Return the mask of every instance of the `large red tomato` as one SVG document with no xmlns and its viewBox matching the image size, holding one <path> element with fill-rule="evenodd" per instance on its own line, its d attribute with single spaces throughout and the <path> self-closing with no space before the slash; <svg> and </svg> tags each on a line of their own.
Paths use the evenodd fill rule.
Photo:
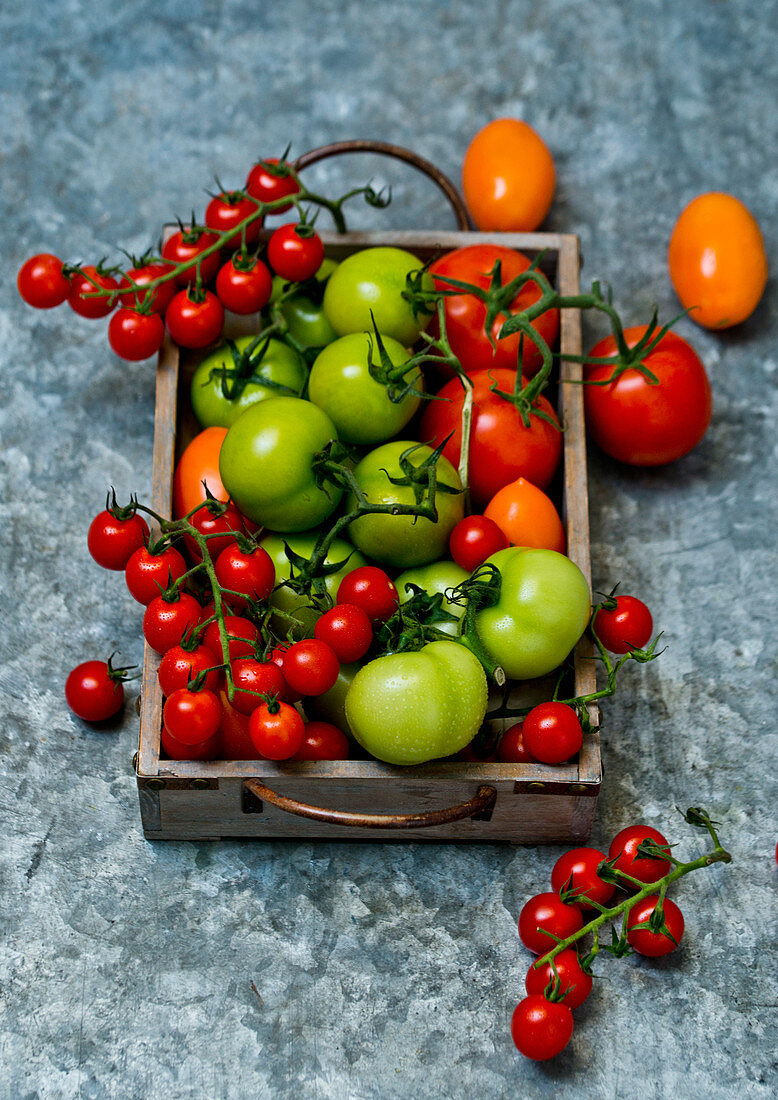
<svg viewBox="0 0 778 1100">
<path fill-rule="evenodd" d="M 558 465 L 562 450 L 562 434 L 552 405 L 541 395 L 537 403 L 539 410 L 551 417 L 553 424 L 533 412 L 530 417 L 529 428 L 525 426 L 520 414 L 513 402 L 492 391 L 493 387 L 512 395 L 517 374 L 515 370 L 495 369 L 473 374 L 473 407 L 469 459 L 469 478 L 472 497 L 476 505 L 484 507 L 503 486 L 522 477 L 541 488 L 548 486 Z M 436 448 L 449 435 L 443 453 L 456 468 L 459 464 L 461 449 L 461 419 L 465 393 L 459 379 L 453 379 L 440 390 L 438 397 L 447 399 L 428 402 L 421 423 L 421 439 Z"/>
<path fill-rule="evenodd" d="M 493 367 L 518 368 L 519 333 L 501 340 L 496 339 L 507 316 L 498 316 L 491 328 L 497 350 L 492 348 L 484 328 L 487 308 L 480 299 L 471 294 L 449 296 L 445 302 L 445 311 L 447 334 L 452 349 L 467 373 Z M 502 286 L 529 268 L 530 259 L 520 252 L 494 244 L 478 244 L 464 247 L 443 256 L 431 265 L 430 270 L 437 289 L 452 289 L 444 280 L 444 276 L 475 285 L 485 290 L 490 286 L 490 273 L 496 261 L 500 259 Z M 551 348 L 555 343 L 559 327 L 559 311 L 552 309 L 543 312 L 532 325 Z M 542 296 L 535 282 L 528 282 L 510 304 L 511 313 L 527 309 Z M 534 342 L 525 339 L 523 350 L 523 371 L 529 378 L 536 373 L 542 362 L 541 353 Z"/>
<path fill-rule="evenodd" d="M 630 367 L 613 382 L 605 385 L 584 385 L 586 429 L 593 440 L 610 456 L 630 465 L 653 466 L 666 464 L 688 453 L 701 441 L 709 425 L 712 413 L 711 386 L 703 364 L 691 346 L 674 332 L 668 332 L 650 353 L 642 358 L 643 365 L 655 375 L 658 381 L 652 384 L 641 371 Z M 607 381 L 613 374 L 613 365 L 607 364 L 585 367 L 586 383 Z M 613 356 L 617 350 L 614 338 L 609 336 L 598 343 L 591 351 L 591 357 Z M 624 329 L 627 346 L 634 347 L 646 331 L 645 325 Z"/>
</svg>

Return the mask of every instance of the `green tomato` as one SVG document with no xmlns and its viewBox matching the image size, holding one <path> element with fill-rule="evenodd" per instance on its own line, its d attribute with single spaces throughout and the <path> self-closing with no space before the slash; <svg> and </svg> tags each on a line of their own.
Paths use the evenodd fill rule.
<svg viewBox="0 0 778 1100">
<path fill-rule="evenodd" d="M 494 607 L 481 610 L 475 616 L 476 631 L 482 643 L 510 678 L 519 680 L 545 676 L 564 661 L 586 628 L 590 613 L 590 594 L 586 580 L 577 565 L 564 555 L 552 550 L 510 547 L 499 551 L 486 560 L 499 569 L 502 578 L 500 599 Z"/>
<path fill-rule="evenodd" d="M 283 386 L 292 395 L 299 395 L 304 389 L 307 373 L 305 365 L 299 355 L 281 340 L 270 338 L 258 346 L 252 357 L 256 362 L 252 380 L 247 382 L 239 396 L 231 400 L 224 392 L 223 368 L 234 369 L 235 363 L 229 347 L 225 344 L 203 359 L 195 370 L 190 389 L 192 409 L 202 427 L 219 426 L 229 428 L 247 408 L 258 402 L 284 393 L 276 387 Z M 235 345 L 240 353 L 245 353 L 256 337 L 248 335 L 236 338 Z M 226 384 L 229 389 L 234 385 L 234 379 L 226 378 Z M 266 342 L 266 351 L 261 352 Z M 264 383 L 254 379 L 265 379 Z"/>
<path fill-rule="evenodd" d="M 337 429 L 339 437 L 344 442 L 365 445 L 380 443 L 396 435 L 408 422 L 417 410 L 421 398 L 410 394 L 398 402 L 391 402 L 386 386 L 371 376 L 369 364 L 372 356 L 373 363 L 380 366 L 380 357 L 375 340 L 366 333 L 354 333 L 342 337 L 331 343 L 320 352 L 311 369 L 309 384 L 309 399 L 327 412 Z M 393 338 L 381 336 L 384 348 L 393 365 L 400 366 L 409 359 L 406 349 Z M 412 380 L 417 390 L 423 386 L 422 374 L 417 369 L 408 373 L 405 380 Z"/>
<path fill-rule="evenodd" d="M 315 282 L 323 285 L 338 266 L 338 262 L 331 257 L 325 256 L 320 267 L 314 276 Z M 303 285 L 301 284 L 293 284 L 289 281 L 278 275 L 274 275 L 272 281 L 272 287 L 271 291 L 270 302 L 273 303 L 279 300 L 287 288 L 293 285 Z"/>
<path fill-rule="evenodd" d="M 394 582 L 398 592 L 400 603 L 406 603 L 412 596 L 412 591 L 405 588 L 406 584 L 412 583 L 431 596 L 439 593 L 445 596 L 445 592 L 456 587 L 471 575 L 451 560 L 442 560 L 414 569 L 407 570 L 396 577 Z M 463 616 L 465 608 L 464 604 L 452 603 L 444 598 L 442 608 L 459 618 Z M 440 630 L 453 636 L 458 635 L 458 623 L 443 621 L 434 625 Z"/>
<path fill-rule="evenodd" d="M 364 514 L 349 525 L 349 536 L 357 547 L 376 561 L 401 569 L 427 564 L 446 555 L 450 531 L 463 518 L 464 510 L 461 481 L 456 470 L 443 456 L 436 463 L 438 487 L 435 500 L 438 516 L 436 521 L 411 515 Z M 365 496 L 371 503 L 413 505 L 416 501 L 413 485 L 394 485 L 389 477 L 399 478 L 404 476 L 400 463 L 400 456 L 411 447 L 417 446 L 408 459 L 417 468 L 433 453 L 431 448 L 408 441 L 392 441 L 372 451 L 359 462 L 354 471 L 354 477 Z M 454 488 L 456 492 L 450 493 L 440 488 L 442 484 Z M 347 507 L 350 511 L 356 502 L 351 496 Z"/>
<path fill-rule="evenodd" d="M 314 348 L 323 347 L 336 339 L 336 334 L 324 312 L 323 305 L 314 303 L 311 299 L 305 296 L 290 298 L 282 304 L 281 310 L 288 325 L 290 336 L 305 348 Z"/>
<path fill-rule="evenodd" d="M 283 634 L 291 628 L 295 636 L 312 635 L 314 625 L 320 614 L 303 595 L 296 593 L 291 588 L 283 587 L 275 590 L 270 597 L 270 605 L 287 615 L 291 615 L 300 622 L 298 628 L 279 615 L 276 624 Z M 286 536 L 270 533 L 262 537 L 261 544 L 270 556 L 275 568 L 276 585 L 292 576 L 292 567 L 283 544 L 288 544 L 291 550 L 302 557 L 311 558 L 319 531 Z M 345 561 L 343 568 L 325 578 L 325 587 L 334 604 L 339 586 L 345 576 L 358 567 L 366 564 L 364 557 L 347 540 L 335 539 L 329 549 L 324 563 L 330 565 Z"/>
<path fill-rule="evenodd" d="M 306 698 L 305 703 L 306 714 L 319 720 L 331 722 L 348 735 L 350 731 L 345 712 L 345 700 L 349 689 L 354 678 L 361 666 L 357 663 L 340 665 L 338 677 L 334 685 L 322 695 Z"/>
<path fill-rule="evenodd" d="M 356 675 L 346 696 L 345 711 L 350 729 L 357 741 L 376 758 L 392 764 L 413 765 L 454 754 L 470 742 L 484 720 L 487 703 L 487 685 L 485 673 L 479 661 L 468 649 L 454 641 L 440 640 L 428 644 L 416 652 L 391 654 L 367 663 Z"/>
<path fill-rule="evenodd" d="M 338 436 L 331 420 L 319 407 L 299 398 L 273 396 L 248 408 L 228 430 L 220 451 L 220 474 L 225 488 L 243 514 L 256 523 L 284 533 L 307 530 L 322 523 L 336 508 L 343 492 L 331 484 L 318 488 L 312 468 L 313 455 Z"/>
<path fill-rule="evenodd" d="M 429 315 L 422 313 L 415 317 L 410 305 L 402 296 L 406 288 L 406 276 L 410 272 L 419 270 L 422 265 L 420 260 L 407 251 L 392 247 L 375 247 L 355 252 L 342 261 L 327 283 L 324 296 L 324 310 L 337 335 L 373 330 L 373 317 L 376 326 L 383 335 L 390 336 L 408 348 L 413 344 L 430 319 Z M 434 286 L 431 276 L 425 272 L 421 283 L 425 290 L 432 291 Z"/>
</svg>

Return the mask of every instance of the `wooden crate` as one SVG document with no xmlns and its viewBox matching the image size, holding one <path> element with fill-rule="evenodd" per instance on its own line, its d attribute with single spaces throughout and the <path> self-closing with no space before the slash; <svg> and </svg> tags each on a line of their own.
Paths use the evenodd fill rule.
<svg viewBox="0 0 778 1100">
<path fill-rule="evenodd" d="M 577 761 L 561 766 L 492 763 L 438 762 L 402 768 L 371 760 L 282 763 L 247 761 L 180 762 L 159 758 L 162 698 L 157 679 L 158 655 L 145 646 L 139 748 L 135 760 L 143 826 L 148 839 L 215 839 L 223 837 L 304 837 L 480 841 L 499 840 L 525 844 L 585 841 L 590 834 L 601 778 L 598 734 L 587 735 Z M 579 292 L 579 240 L 574 235 L 438 232 L 322 234 L 328 254 L 339 259 L 361 248 L 388 243 L 409 249 L 423 259 L 468 244 L 488 242 L 515 248 L 533 257 L 543 251 L 542 268 L 565 295 Z M 587 481 L 582 386 L 564 383 L 581 377 L 579 365 L 565 363 L 557 389 L 559 415 L 565 425 L 563 469 L 558 488 L 570 555 L 590 581 Z M 188 386 L 179 384 L 185 357 L 167 340 L 160 357 L 157 380 L 152 495 L 152 505 L 160 514 L 170 515 L 174 462 L 195 429 L 187 418 Z M 411 819 L 400 826 L 383 818 L 361 827 L 289 812 L 280 805 L 285 798 L 337 811 L 393 815 L 434 815 L 433 811 L 450 809 L 437 820 L 475 811 L 475 815 L 431 825 Z M 595 669 L 590 641 L 584 638 L 575 653 L 575 694 L 595 690 Z M 579 311 L 565 310 L 561 318 L 560 345 L 563 352 L 581 353 L 581 332 Z"/>
</svg>

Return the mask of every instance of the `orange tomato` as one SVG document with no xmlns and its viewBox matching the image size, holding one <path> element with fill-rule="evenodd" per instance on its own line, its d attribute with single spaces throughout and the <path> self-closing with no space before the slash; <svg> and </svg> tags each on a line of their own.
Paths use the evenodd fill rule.
<svg viewBox="0 0 778 1100">
<path fill-rule="evenodd" d="M 532 231 L 542 223 L 551 205 L 555 184 L 554 162 L 548 147 L 534 130 L 522 120 L 505 118 L 492 121 L 476 134 L 466 152 L 463 164 L 463 190 L 466 203 L 475 224 L 479 230 L 516 231 Z"/>
<path fill-rule="evenodd" d="M 223 440 L 227 433 L 227 429 L 222 427 L 208 427 L 199 433 L 189 444 L 184 451 L 175 469 L 173 491 L 173 506 L 174 518 L 180 518 L 205 501 L 206 496 L 202 481 L 206 482 L 211 493 L 217 500 L 228 500 L 229 496 L 222 483 L 219 472 L 219 454 Z"/>
<path fill-rule="evenodd" d="M 564 553 L 566 543 L 564 529 L 557 509 L 546 493 L 521 476 L 499 490 L 482 513 L 497 524 L 512 545 L 517 546 L 548 549 Z"/>
<path fill-rule="evenodd" d="M 768 272 L 764 243 L 758 224 L 746 206 L 733 196 L 719 192 L 710 192 L 694 198 L 681 213 L 671 235 L 668 253 L 668 265 L 672 283 L 684 308 L 689 309 L 692 320 L 709 329 L 723 329 L 740 323 L 753 312 L 763 293 Z"/>
</svg>

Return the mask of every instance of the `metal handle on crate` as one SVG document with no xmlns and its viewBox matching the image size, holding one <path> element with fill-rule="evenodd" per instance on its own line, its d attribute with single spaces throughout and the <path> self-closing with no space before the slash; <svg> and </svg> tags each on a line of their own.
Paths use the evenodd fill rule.
<svg viewBox="0 0 778 1100">
<path fill-rule="evenodd" d="M 244 789 L 261 801 L 265 801 L 284 811 L 328 824 L 367 828 L 399 829 L 422 828 L 445 824 L 471 817 L 491 815 L 498 793 L 494 787 L 483 785 L 479 787 L 475 796 L 464 802 L 454 806 L 419 813 L 399 814 L 379 814 L 343 811 L 308 804 L 277 792 L 268 787 L 258 778 L 244 780 Z"/>
<path fill-rule="evenodd" d="M 297 171 L 317 162 L 335 155 L 353 153 L 372 153 L 389 156 L 407 163 L 429 177 L 444 194 L 452 207 L 460 230 L 468 231 L 470 227 L 468 212 L 462 198 L 453 182 L 431 162 L 408 149 L 391 143 L 366 139 L 351 139 L 321 146 L 302 155 L 296 161 L 294 166 Z"/>
</svg>

